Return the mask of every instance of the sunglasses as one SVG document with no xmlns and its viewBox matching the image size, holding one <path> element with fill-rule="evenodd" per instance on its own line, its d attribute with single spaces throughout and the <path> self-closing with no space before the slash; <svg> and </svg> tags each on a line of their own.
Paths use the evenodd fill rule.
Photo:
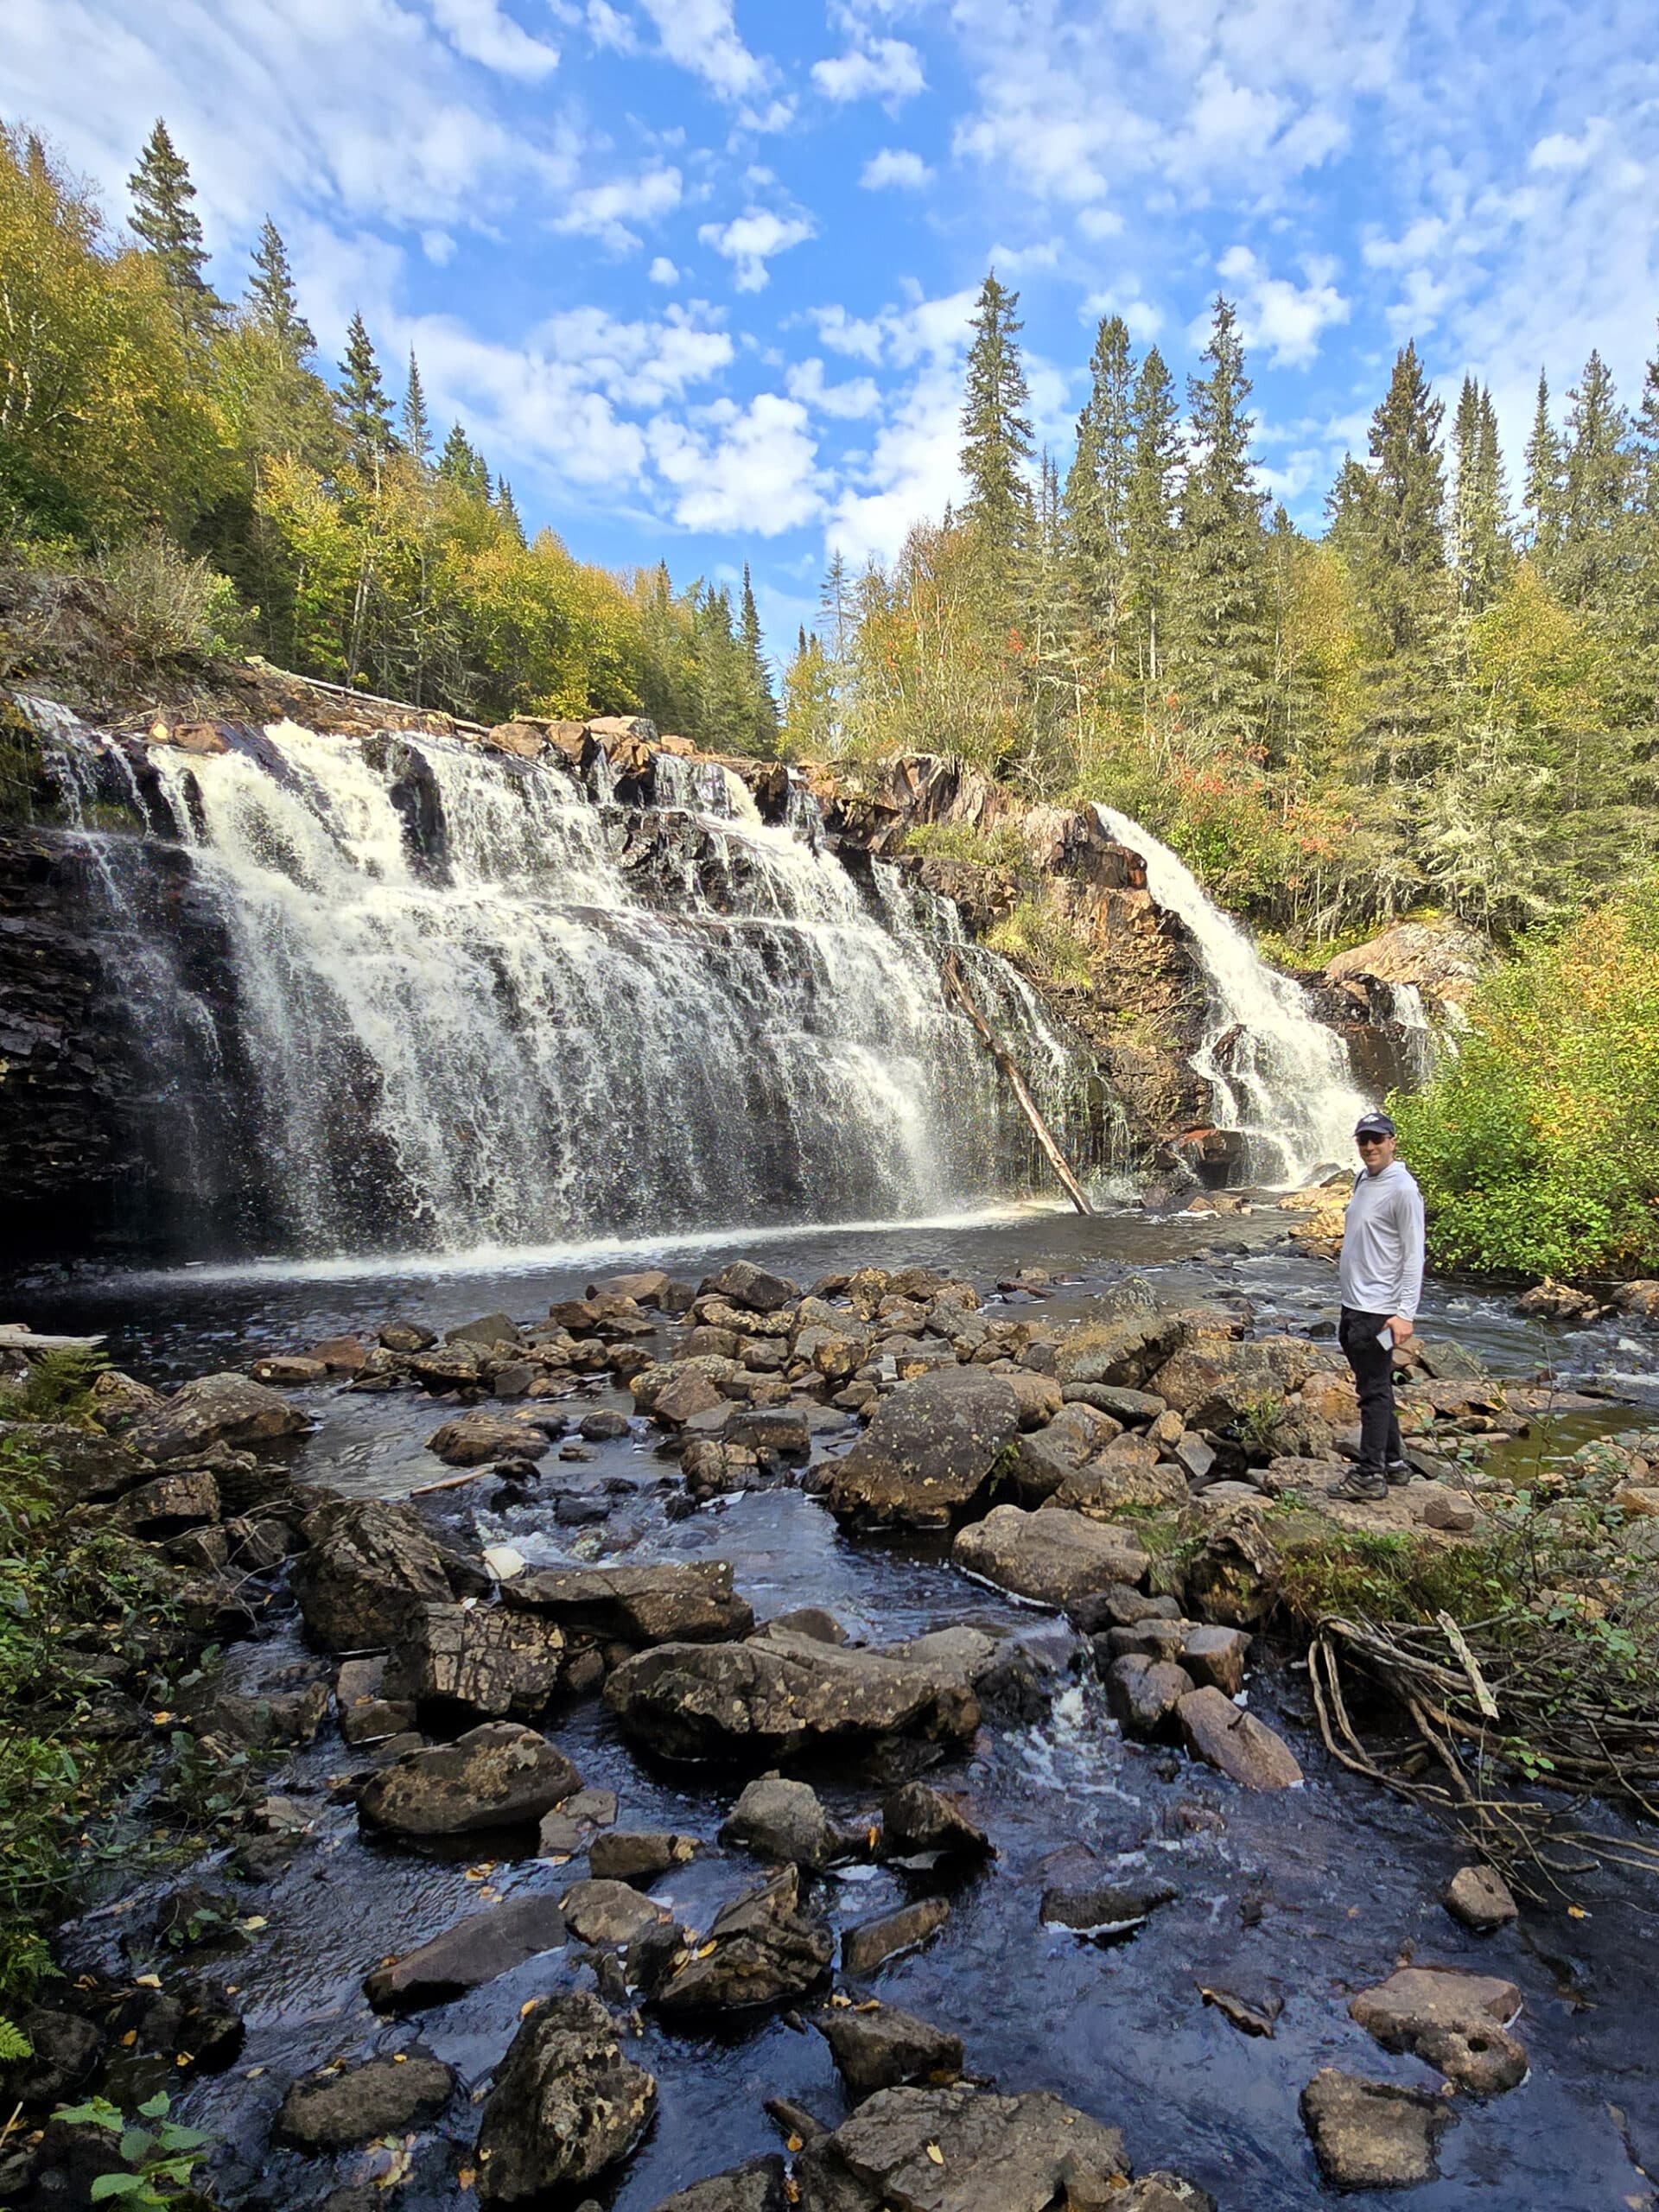
<svg viewBox="0 0 1659 2212">
<path fill-rule="evenodd" d="M 1366 1148 L 1382 1145 L 1390 1141 L 1385 1134 L 1368 1134 L 1358 1136 L 1356 1141 L 1359 1148 Z"/>
</svg>

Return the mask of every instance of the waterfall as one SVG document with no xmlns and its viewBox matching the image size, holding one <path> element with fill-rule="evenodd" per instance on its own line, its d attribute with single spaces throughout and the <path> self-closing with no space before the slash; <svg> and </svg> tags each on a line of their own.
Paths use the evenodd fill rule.
<svg viewBox="0 0 1659 2212">
<path fill-rule="evenodd" d="M 652 807 L 619 807 L 602 759 L 584 782 L 554 761 L 527 761 L 428 732 L 330 735 L 289 723 L 231 732 L 226 752 L 145 748 L 136 782 L 124 742 L 59 725 L 45 734 L 89 849 L 90 926 L 131 1001 L 131 1027 L 190 1103 L 149 1135 L 171 1192 L 221 1205 L 219 1241 L 318 1255 L 421 1248 L 442 1252 L 791 1222 L 916 1217 L 982 1204 L 1038 1179 L 1026 1128 L 939 980 L 939 958 L 956 947 L 974 995 L 1020 1058 L 1042 1106 L 1083 1162 L 1099 1158 L 1101 1117 L 1090 1058 L 1002 961 L 963 942 L 957 910 L 881 861 L 851 868 L 826 848 L 811 796 L 793 782 L 779 822 L 767 823 L 741 778 L 719 764 L 655 754 Z M 158 891 L 158 853 L 171 854 L 172 878 Z M 198 1160 L 205 1122 L 219 1156 Z"/>
<path fill-rule="evenodd" d="M 1103 804 L 1094 811 L 1108 836 L 1142 856 L 1154 899 L 1179 916 L 1191 934 L 1205 973 L 1208 1001 L 1204 1039 L 1191 1064 L 1212 1088 L 1217 1126 L 1240 1132 L 1248 1141 L 1247 1170 L 1252 1179 L 1268 1184 L 1293 1183 L 1322 1163 L 1350 1160 L 1355 1122 L 1370 1103 L 1354 1088 L 1345 1049 L 1339 1039 L 1312 1014 L 1301 987 L 1263 963 L 1241 928 L 1217 907 L 1173 852 L 1128 817 Z"/>
</svg>

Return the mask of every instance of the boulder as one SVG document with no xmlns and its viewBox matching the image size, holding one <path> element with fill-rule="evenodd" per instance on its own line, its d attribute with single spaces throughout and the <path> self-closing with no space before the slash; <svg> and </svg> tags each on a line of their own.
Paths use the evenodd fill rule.
<svg viewBox="0 0 1659 2212">
<path fill-rule="evenodd" d="M 900 1862 L 984 1857 L 994 1853 L 985 1832 L 969 1816 L 961 1802 L 921 1782 L 912 1782 L 890 1793 L 882 1802 L 880 1853 L 884 1859 Z"/>
<path fill-rule="evenodd" d="M 1517 1918 L 1519 1910 L 1508 1885 L 1496 1869 L 1486 1866 L 1468 1866 L 1458 1871 L 1443 1893 L 1443 1903 L 1451 1915 L 1476 1933 L 1491 1933 Z"/>
<path fill-rule="evenodd" d="M 1274 1790 L 1300 1784 L 1302 1771 L 1282 1738 L 1253 1715 L 1237 1707 L 1222 1690 L 1206 1686 L 1182 1698 L 1177 1708 L 1178 1719 L 1189 1752 L 1210 1764 L 1242 1787 L 1258 1791 Z"/>
<path fill-rule="evenodd" d="M 9 2115 L 20 2106 L 30 2112 L 48 2110 L 72 2100 L 72 2093 L 91 2080 L 98 2068 L 105 2040 L 97 2024 L 74 2012 L 37 2005 L 18 2012 L 16 2024 L 29 2046 L 28 2056 L 0 2064 L 0 2092 Z"/>
<path fill-rule="evenodd" d="M 1132 1507 L 1183 1507 L 1188 1497 L 1185 1475 L 1164 1459 L 1160 1448 L 1148 1437 L 1128 1431 L 1115 1439 L 1098 1454 L 1067 1475 L 1052 1496 L 1052 1505 L 1084 1511 L 1099 1519 L 1109 1519 L 1117 1511 Z"/>
<path fill-rule="evenodd" d="M 632 1300 L 639 1305 L 663 1307 L 671 1287 L 671 1279 L 664 1270 L 647 1269 L 631 1272 L 610 1278 L 601 1284 L 590 1287 L 590 1294 L 603 1294 Z"/>
<path fill-rule="evenodd" d="M 979 1367 L 951 1367 L 900 1384 L 878 1409 L 865 1435 L 832 1470 L 826 1501 L 837 1517 L 868 1524 L 944 1528 L 962 1516 L 988 1486 L 1000 1460 L 1020 1433 L 1020 1402 L 1007 1381 Z"/>
<path fill-rule="evenodd" d="M 747 1786 L 719 1832 L 719 1840 L 728 1847 L 745 1850 L 779 1863 L 790 1862 L 810 1870 L 820 1870 L 836 1859 L 850 1855 L 859 1840 L 844 1835 L 830 1818 L 816 1793 L 808 1784 L 772 1775 L 755 1779 Z"/>
<path fill-rule="evenodd" d="M 1060 1411 L 1063 1402 L 1062 1388 L 1051 1376 L 1020 1370 L 1007 1378 L 1019 1402 L 1020 1427 L 1023 1433 L 1040 1430 Z"/>
<path fill-rule="evenodd" d="M 544 1569 L 528 1573 L 503 1587 L 503 1601 L 512 1610 L 535 1612 L 569 1634 L 586 1633 L 642 1647 L 667 1643 L 720 1642 L 745 1636 L 753 1624 L 753 1611 L 746 1600 L 733 1592 L 733 1567 L 724 1560 L 699 1560 L 680 1564 Z"/>
<path fill-rule="evenodd" d="M 443 1343 L 453 1345 L 474 1344 L 486 1348 L 500 1344 L 517 1347 L 523 1340 L 518 1327 L 510 1316 L 503 1313 L 494 1313 L 456 1325 L 443 1332 Z"/>
<path fill-rule="evenodd" d="M 613 1879 L 639 1885 L 690 1863 L 702 1847 L 696 1837 L 671 1832 L 616 1831 L 596 1836 L 588 1848 L 590 1872 L 596 1878 Z"/>
<path fill-rule="evenodd" d="M 481 2205 L 531 2205 L 550 2194 L 574 2191 L 626 2157 L 644 2134 L 656 2105 L 655 2078 L 624 2055 L 619 2025 L 596 1996 L 576 1991 L 546 2000 L 525 2018 L 499 2065 L 482 2113 L 477 2143 L 476 2187 Z"/>
<path fill-rule="evenodd" d="M 626 1947 L 669 1916 L 625 1880 L 600 1878 L 575 1882 L 563 1894 L 560 1902 L 566 1925 L 583 1942 L 600 1947 Z"/>
<path fill-rule="evenodd" d="M 1139 1582 L 1151 1563 L 1129 1529 L 1094 1520 L 1080 1512 L 1048 1506 L 1027 1512 L 1012 1505 L 995 1508 L 984 1520 L 963 1529 L 953 1541 L 952 1561 L 967 1572 L 1035 1602 L 1061 1609 L 1116 1584 Z"/>
<path fill-rule="evenodd" d="M 385 1349 L 401 1355 L 417 1353 L 431 1348 L 437 1341 L 435 1332 L 422 1324 L 396 1319 L 383 1326 L 378 1332 L 378 1343 Z"/>
<path fill-rule="evenodd" d="M 442 1424 L 427 1440 L 427 1449 L 451 1466 L 473 1467 L 505 1459 L 533 1462 L 543 1457 L 551 1447 L 552 1440 L 542 1428 L 484 1408 L 466 1413 Z"/>
<path fill-rule="evenodd" d="M 963 1675 L 947 1667 L 870 1649 L 849 1649 L 777 1628 L 747 1643 L 663 1644 L 626 1661 L 609 1676 L 604 1697 L 627 1734 L 664 1757 L 685 1760 L 731 1757 L 765 1765 L 820 1745 L 855 1745 L 901 1735 L 931 1742 L 959 1741 L 971 1735 L 979 1725 L 980 1708 Z"/>
<path fill-rule="evenodd" d="M 1147 1378 L 1169 1356 L 1181 1338 L 1181 1323 L 1178 1317 L 1131 1312 L 1102 1323 L 1088 1325 L 1067 1337 L 1057 1353 L 1055 1373 L 1063 1390 L 1075 1385 L 1098 1385 L 1139 1390 Z"/>
<path fill-rule="evenodd" d="M 153 1540 L 174 1535 L 189 1528 L 218 1522 L 220 1510 L 220 1495 L 214 1474 L 202 1468 L 186 1471 L 163 1472 L 126 1493 L 111 1510 L 111 1524 L 125 1532 Z"/>
<path fill-rule="evenodd" d="M 1222 1517 L 1188 1565 L 1185 1580 L 1189 1609 L 1211 1623 L 1241 1628 L 1253 1628 L 1265 1618 L 1275 1603 L 1282 1578 L 1282 1567 L 1275 1546 L 1255 1515 L 1261 1501 L 1253 1497 L 1239 1504 L 1226 1500 L 1217 1507 Z M 1199 1495 L 1207 1507 L 1227 1485 L 1214 1485 Z"/>
<path fill-rule="evenodd" d="M 279 2111 L 275 2131 L 279 2139 L 304 2150 L 332 2151 L 366 2143 L 379 2136 L 417 2128 L 437 2118 L 454 2094 L 456 2077 L 449 2068 L 429 2056 L 401 2054 L 327 2070 L 293 2084 Z"/>
<path fill-rule="evenodd" d="M 701 2181 L 658 2202 L 652 2212 L 788 2212 L 791 2201 L 787 2193 L 785 2161 L 774 2153 Z"/>
<path fill-rule="evenodd" d="M 331 1370 L 327 1362 L 321 1357 L 295 1355 L 276 1355 L 255 1361 L 251 1371 L 255 1380 L 269 1386 L 289 1388 L 319 1384 L 326 1381 Z"/>
<path fill-rule="evenodd" d="M 451 1594 L 442 1554 L 427 1522 L 414 1506 L 388 1500 L 370 1499 L 327 1504 L 307 1517 L 303 1529 L 309 1547 L 295 1566 L 290 1582 L 309 1633 L 327 1649 L 347 1652 L 390 1643 L 400 1631 L 414 1601 L 445 1602 Z"/>
<path fill-rule="evenodd" d="M 1444 2097 L 1387 2082 L 1373 2082 L 1326 2067 L 1301 2091 L 1300 2111 L 1323 2177 L 1334 2187 L 1352 2190 L 1408 2187 L 1438 2178 L 1437 2152 L 1440 2137 L 1458 2117 Z"/>
<path fill-rule="evenodd" d="M 804 1461 L 810 1455 L 811 1438 L 805 1409 L 796 1406 L 740 1408 L 732 1414 L 721 1433 L 726 1445 L 753 1452 L 772 1452 L 785 1459 Z"/>
<path fill-rule="evenodd" d="M 1054 1494 L 1122 1433 L 1119 1421 L 1085 1402 L 1066 1403 L 1046 1427 L 1033 1433 L 1022 1433 L 1018 1440 L 1014 1485 L 1020 1503 L 1030 1505 L 1042 1503 Z"/>
<path fill-rule="evenodd" d="M 1180 1665 L 1133 1653 L 1113 1658 L 1106 1675 L 1108 1707 L 1125 1735 L 1142 1739 L 1172 1737 L 1179 1732 L 1179 1710 L 1182 1700 L 1194 1690 L 1193 1680 Z"/>
<path fill-rule="evenodd" d="M 345 1661 L 335 1678 L 334 1695 L 338 1724 L 344 1741 L 353 1748 L 414 1729 L 417 1716 L 413 1701 L 391 1700 L 385 1694 L 386 1661 L 383 1656 L 367 1659 Z"/>
<path fill-rule="evenodd" d="M 1051 1887 L 1044 1891 L 1039 1913 L 1040 1923 L 1095 1937 L 1123 1935 L 1143 1924 L 1154 1910 L 1174 1899 L 1179 1892 L 1167 1882 L 1143 1882 L 1136 1884 L 1098 1884 L 1078 1887 Z"/>
<path fill-rule="evenodd" d="M 920 1898 L 844 1930 L 842 1938 L 842 1967 L 844 1974 L 859 1978 L 872 1973 L 888 1958 L 917 1947 L 929 1939 L 950 1918 L 950 1907 L 944 1899 L 935 1897 Z"/>
<path fill-rule="evenodd" d="M 1387 2050 L 1410 2052 L 1473 2093 L 1484 2095 L 1512 2088 L 1524 2077 L 1528 2063 L 1525 2049 L 1506 2027 L 1521 2008 L 1521 1992 L 1510 1981 L 1451 1968 L 1413 1967 L 1399 1970 L 1377 1986 L 1360 1993 L 1350 2001 L 1349 2014 Z"/>
<path fill-rule="evenodd" d="M 202 1452 L 216 1444 L 242 1446 L 266 1443 L 305 1432 L 311 1425 L 306 1415 L 276 1390 L 235 1372 L 221 1372 L 186 1382 L 154 1413 L 141 1417 L 128 1432 L 127 1440 L 136 1450 L 160 1463 Z"/>
<path fill-rule="evenodd" d="M 567 1939 L 563 1916 L 554 1898 L 543 1895 L 524 1895 L 464 1918 L 409 1954 L 385 1961 L 365 1978 L 363 1986 L 371 2005 L 379 2012 L 416 2008 L 441 2003 L 513 1969 L 530 1958 L 562 1946 Z"/>
<path fill-rule="evenodd" d="M 729 1263 L 702 1285 L 702 1294 L 716 1296 L 732 1304 L 761 1314 L 770 1313 L 798 1300 L 800 1294 L 798 1286 L 747 1261 L 740 1260 Z"/>
<path fill-rule="evenodd" d="M 1280 1335 L 1241 1343 L 1208 1337 L 1184 1346 L 1152 1376 L 1150 1386 L 1195 1429 L 1223 1430 L 1230 1427 L 1263 1398 L 1282 1399 L 1299 1389 L 1313 1370 L 1315 1352 L 1307 1340 Z"/>
<path fill-rule="evenodd" d="M 385 1675 L 385 1693 L 391 1700 L 456 1706 L 482 1718 L 530 1717 L 545 1707 L 557 1684 L 565 1649 L 564 1634 L 553 1622 L 505 1609 L 425 1602 L 414 1605 Z"/>
<path fill-rule="evenodd" d="M 601 1789 L 580 1789 L 542 1818 L 538 1832 L 537 1855 L 543 1858 L 569 1857 L 588 1848 L 616 1819 L 618 1802 L 615 1792 Z"/>
<path fill-rule="evenodd" d="M 1246 1656 L 1254 1639 L 1243 1630 L 1219 1625 L 1202 1625 L 1185 1628 L 1179 1656 L 1179 1663 L 1199 1687 L 1211 1687 L 1224 1693 L 1230 1699 L 1243 1688 Z"/>
<path fill-rule="evenodd" d="M 107 1434 L 124 1436 L 137 1421 L 160 1414 L 167 1402 L 161 1394 L 118 1370 L 107 1368 L 97 1375 L 91 1385 L 90 1395 L 93 1414 Z"/>
<path fill-rule="evenodd" d="M 798 1871 L 791 1865 L 728 1904 L 715 1917 L 703 1941 L 681 1957 L 651 2000 L 660 2016 L 675 2023 L 707 2015 L 751 2012 L 809 1992 L 828 1970 L 836 1947 L 828 1923 L 800 1906 Z"/>
<path fill-rule="evenodd" d="M 496 1720 L 471 1730 L 451 1744 L 411 1751 L 371 1777 L 358 1801 L 360 1815 L 376 1826 L 410 1837 L 464 1834 L 535 1821 L 580 1787 L 579 1777 L 569 1760 L 536 1731 L 517 1724 Z"/>
<path fill-rule="evenodd" d="M 797 2162 L 800 2212 L 879 2212 L 883 2206 L 910 2212 L 1048 2212 L 1058 2205 L 1114 2205 L 1129 2173 L 1120 2134 L 1045 2091 L 1009 2097 L 958 2085 L 946 2088 L 897 2088 L 877 2091 L 835 2131 L 810 2143 Z"/>
<path fill-rule="evenodd" d="M 900 2009 L 879 2003 L 870 2006 L 831 2008 L 817 2015 L 813 2024 L 823 2036 L 851 2097 L 855 2100 L 900 2085 L 953 2082 L 960 2077 L 965 2050 L 961 2037 Z"/>
<path fill-rule="evenodd" d="M 0 1446 L 10 1445 L 39 1457 L 48 1465 L 52 1490 L 73 1503 L 95 1503 L 118 1497 L 156 1475 L 156 1465 L 126 1441 L 64 1424 L 0 1421 Z"/>
</svg>

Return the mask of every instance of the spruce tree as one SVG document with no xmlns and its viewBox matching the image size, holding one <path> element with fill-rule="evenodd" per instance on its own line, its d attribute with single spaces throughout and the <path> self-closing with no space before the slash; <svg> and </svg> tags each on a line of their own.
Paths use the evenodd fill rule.
<svg viewBox="0 0 1659 2212">
<path fill-rule="evenodd" d="M 437 472 L 441 478 L 475 498 L 487 501 L 491 496 L 491 477 L 483 459 L 471 443 L 459 422 L 454 423 L 440 455 Z"/>
<path fill-rule="evenodd" d="M 961 467 L 970 489 L 964 516 L 979 528 L 988 547 L 1007 563 L 1019 543 L 1031 504 L 1022 467 L 1033 454 L 1029 397 L 1017 341 L 1022 324 L 1017 315 L 1018 295 L 1001 286 L 992 271 L 983 283 L 972 321 L 973 339 L 968 359 L 962 429 Z"/>
<path fill-rule="evenodd" d="M 745 562 L 740 608 L 740 637 L 752 694 L 752 742 L 744 748 L 768 758 L 776 754 L 779 734 L 779 710 L 770 671 L 765 658 L 761 627 L 752 586 L 749 564 Z"/>
<path fill-rule="evenodd" d="M 1440 435 L 1444 403 L 1432 397 L 1413 340 L 1397 355 L 1388 393 L 1372 417 L 1368 447 L 1374 466 L 1368 511 L 1369 557 L 1363 585 L 1392 653 L 1408 651 L 1426 641 L 1438 608 L 1438 584 L 1445 568 L 1445 483 Z"/>
<path fill-rule="evenodd" d="M 1466 614 L 1478 613 L 1497 596 L 1507 571 L 1510 551 L 1496 417 L 1489 391 L 1465 377 L 1460 395 L 1452 433 L 1453 478 L 1450 554 L 1459 609 Z"/>
<path fill-rule="evenodd" d="M 412 347 L 410 353 L 406 386 L 401 410 L 401 421 L 404 447 L 423 471 L 429 463 L 433 444 L 432 430 L 416 358 Z"/>
<path fill-rule="evenodd" d="M 1535 558 L 1548 570 L 1559 545 L 1562 518 L 1562 449 L 1550 415 L 1548 388 L 1545 373 L 1541 368 L 1533 429 L 1524 454 L 1525 478 L 1524 504 L 1529 516 L 1528 545 Z"/>
<path fill-rule="evenodd" d="M 493 504 L 503 520 L 511 536 L 518 545 L 524 546 L 527 541 L 522 520 L 508 480 L 502 476 L 497 479 Z"/>
<path fill-rule="evenodd" d="M 199 339 L 209 333 L 224 306 L 207 283 L 205 273 L 207 256 L 201 224 L 192 206 L 196 193 L 187 164 L 175 148 L 163 119 L 158 118 L 128 181 L 133 204 L 131 227 L 144 246 L 160 263 L 182 328 L 188 338 Z"/>
<path fill-rule="evenodd" d="M 1255 422 L 1246 408 L 1250 391 L 1234 308 L 1223 297 L 1215 302 L 1211 337 L 1202 357 L 1209 373 L 1188 381 L 1192 455 L 1183 487 L 1180 512 L 1181 617 L 1179 656 L 1194 725 L 1214 740 L 1249 740 L 1257 734 L 1265 705 L 1268 657 L 1262 495 L 1255 485 L 1249 442 Z"/>
<path fill-rule="evenodd" d="M 334 403 L 346 437 L 349 459 L 365 473 L 375 476 L 397 444 L 392 428 L 392 410 L 382 384 L 378 363 L 359 311 L 354 311 L 348 327 L 347 349 L 340 365 L 340 381 Z"/>
<path fill-rule="evenodd" d="M 1628 418 L 1617 397 L 1612 378 L 1598 351 L 1592 350 L 1578 385 L 1572 388 L 1563 470 L 1560 542 L 1553 579 L 1569 605 L 1614 612 L 1624 588 L 1623 557 L 1627 550 L 1625 522 L 1632 469 Z"/>
<path fill-rule="evenodd" d="M 1065 554 L 1071 592 L 1084 633 L 1101 640 L 1109 663 L 1116 664 L 1123 606 L 1129 491 L 1133 459 L 1133 364 L 1127 327 L 1119 315 L 1101 320 L 1090 362 L 1091 392 L 1078 418 L 1075 454 L 1066 478 L 1063 505 Z"/>
<path fill-rule="evenodd" d="M 298 300 L 284 242 L 269 217 L 265 218 L 253 259 L 253 273 L 246 290 L 249 319 L 274 340 L 296 365 L 303 364 L 315 351 L 316 340 L 309 326 L 299 311 Z"/>
<path fill-rule="evenodd" d="M 1152 346 L 1144 358 L 1130 401 L 1131 458 L 1125 505 L 1124 597 L 1138 674 L 1146 683 L 1155 683 L 1166 653 L 1178 543 L 1179 476 L 1182 451 L 1174 385 L 1157 346 Z"/>
</svg>

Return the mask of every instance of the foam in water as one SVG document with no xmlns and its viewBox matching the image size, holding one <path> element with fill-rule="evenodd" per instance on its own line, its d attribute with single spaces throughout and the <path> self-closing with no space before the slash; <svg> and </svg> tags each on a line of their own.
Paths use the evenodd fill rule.
<svg viewBox="0 0 1659 2212">
<path fill-rule="evenodd" d="M 532 1247 L 772 1222 L 938 1217 L 981 1206 L 1029 1177 L 1031 1149 L 992 1066 L 941 991 L 938 960 L 954 945 L 984 1013 L 1019 1056 L 1043 1108 L 1081 1155 L 1088 1153 L 1089 1062 L 1005 963 L 963 942 L 956 911 L 879 862 L 862 886 L 821 844 L 813 807 L 792 804 L 790 827 L 766 827 L 742 780 L 720 765 L 657 755 L 655 810 L 623 813 L 561 772 L 428 733 L 343 736 L 282 723 L 205 758 L 158 747 L 148 757 L 175 836 L 188 849 L 192 896 L 223 938 L 229 972 L 194 988 L 194 1014 L 223 1033 L 224 1137 L 261 1199 L 260 1243 L 308 1254 Z M 158 1033 L 179 1028 L 176 976 L 168 1004 L 137 957 L 123 969 Z M 168 926 L 127 919 L 153 954 Z M 56 749 L 73 755 L 97 741 L 56 729 Z M 99 830 L 93 841 L 131 849 L 142 841 Z"/>
<path fill-rule="evenodd" d="M 1098 804 L 1094 810 L 1108 836 L 1143 856 L 1151 895 L 1180 918 L 1192 935 L 1205 976 L 1208 1000 L 1205 1036 L 1191 1063 L 1212 1088 L 1217 1126 L 1240 1132 L 1249 1142 L 1248 1167 L 1251 1179 L 1266 1183 L 1291 1183 L 1324 1162 L 1348 1160 L 1356 1119 L 1372 1103 L 1354 1088 L 1345 1048 L 1338 1035 L 1313 1017 L 1300 986 L 1263 963 L 1241 928 L 1215 905 L 1177 855 L 1130 817 Z"/>
</svg>

